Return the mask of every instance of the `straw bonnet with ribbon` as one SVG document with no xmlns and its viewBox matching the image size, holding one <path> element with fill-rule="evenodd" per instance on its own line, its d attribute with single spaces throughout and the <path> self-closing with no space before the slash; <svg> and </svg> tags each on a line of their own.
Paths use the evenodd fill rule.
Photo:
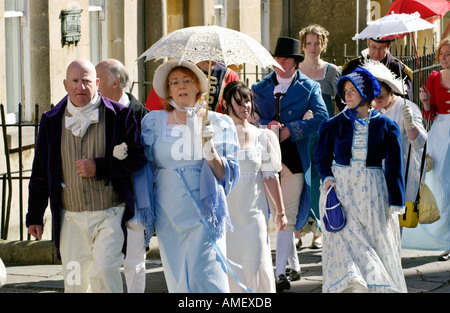
<svg viewBox="0 0 450 313">
<path fill-rule="evenodd" d="M 189 69 L 196 75 L 200 85 L 200 91 L 202 94 L 207 93 L 208 87 L 208 83 L 207 79 L 205 75 L 196 65 L 191 62 L 185 61 L 180 62 L 176 61 L 167 61 L 158 67 L 156 71 L 154 76 L 153 85 L 154 89 L 158 96 L 169 101 L 168 83 L 167 79 L 169 74 L 174 68 L 179 67 L 184 67 Z"/>
<path fill-rule="evenodd" d="M 342 100 L 346 98 L 343 92 L 344 84 L 348 79 L 355 87 L 362 98 L 361 102 L 353 109 L 348 108 L 349 117 L 353 122 L 357 121 L 361 124 L 365 124 L 367 123 L 356 116 L 356 110 L 362 103 L 366 102 L 370 102 L 374 100 L 381 92 L 381 86 L 378 80 L 369 72 L 365 69 L 361 67 L 357 67 L 355 70 L 347 75 L 340 77 L 337 83 L 337 91 Z"/>
<path fill-rule="evenodd" d="M 368 59 L 364 63 L 362 67 L 365 69 L 378 79 L 379 82 L 387 84 L 393 91 L 395 93 L 401 95 L 405 95 L 407 91 L 407 85 L 401 78 L 397 78 L 395 74 L 386 67 L 385 65 L 378 61 Z"/>
</svg>

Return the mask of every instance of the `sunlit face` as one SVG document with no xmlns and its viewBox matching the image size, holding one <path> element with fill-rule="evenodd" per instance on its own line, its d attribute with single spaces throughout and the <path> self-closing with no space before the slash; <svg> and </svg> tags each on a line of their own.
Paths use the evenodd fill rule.
<svg viewBox="0 0 450 313">
<path fill-rule="evenodd" d="M 236 117 L 237 117 L 242 120 L 247 120 L 251 112 L 252 105 L 251 100 L 250 98 L 245 98 L 241 97 L 240 93 L 236 91 L 236 94 L 231 98 L 231 102 L 234 112 L 230 110 L 230 114 L 234 114 L 235 112 Z"/>
<path fill-rule="evenodd" d="M 382 84 L 381 85 L 381 91 L 379 96 L 375 98 L 375 102 L 374 107 L 375 110 L 379 110 L 379 109 L 388 107 L 389 103 L 391 102 L 391 98 L 392 96 L 388 91 L 386 87 Z"/>
<path fill-rule="evenodd" d="M 348 108 L 353 109 L 355 109 L 359 104 L 362 100 L 362 97 L 356 88 L 351 81 L 347 80 L 344 84 L 343 91 L 346 103 L 347 103 Z"/>
<path fill-rule="evenodd" d="M 197 96 L 200 91 L 198 83 L 195 79 L 195 74 L 189 75 L 185 72 L 179 69 L 175 69 L 170 73 L 168 77 L 169 87 L 169 95 L 175 102 L 181 108 L 186 107 L 190 107 L 194 106 L 197 101 Z"/>
<path fill-rule="evenodd" d="M 369 55 L 370 59 L 377 61 L 382 61 L 387 55 L 389 51 L 390 45 L 389 43 L 379 43 L 369 39 L 367 43 L 369 50 Z"/>
<path fill-rule="evenodd" d="M 443 45 L 440 50 L 439 53 L 439 58 L 441 65 L 443 69 L 447 69 L 450 68 L 450 45 Z"/>
<path fill-rule="evenodd" d="M 67 71 L 66 78 L 64 81 L 64 85 L 65 89 L 68 94 L 69 98 L 73 105 L 78 107 L 82 107 L 90 103 L 94 99 L 96 95 L 99 82 L 96 76 L 96 72 L 94 67 L 81 63 L 74 63 L 69 66 Z"/>
<path fill-rule="evenodd" d="M 310 34 L 307 34 L 305 40 L 305 44 L 302 48 L 305 54 L 305 56 L 308 56 L 315 57 L 321 54 L 323 50 L 318 37 L 316 34 Z"/>
<path fill-rule="evenodd" d="M 297 70 L 297 63 L 295 59 L 290 57 L 275 57 L 275 59 L 281 66 L 284 70 L 286 72 L 284 72 L 280 69 L 277 67 L 275 67 L 275 70 L 278 75 L 283 78 L 288 78 L 292 77 Z"/>
</svg>

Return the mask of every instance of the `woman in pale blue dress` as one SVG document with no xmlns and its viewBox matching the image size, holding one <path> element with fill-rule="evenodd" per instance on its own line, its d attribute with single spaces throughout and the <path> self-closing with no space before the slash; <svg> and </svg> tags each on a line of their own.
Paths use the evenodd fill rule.
<svg viewBox="0 0 450 313">
<path fill-rule="evenodd" d="M 399 222 L 398 215 L 404 211 L 404 183 L 399 128 L 396 123 L 375 111 L 370 105 L 372 101 L 380 92 L 380 86 L 377 80 L 366 70 L 358 68 L 353 72 L 340 78 L 337 88 L 340 95 L 347 103 L 347 107 L 340 114 L 323 122 L 320 128 L 318 146 L 316 153 L 316 163 L 323 182 L 320 200 L 321 217 L 325 209 L 325 191 L 333 187 L 347 219 L 347 223 L 341 231 L 333 233 L 323 228 L 322 264 L 323 270 L 323 292 L 407 292 L 401 263 Z"/>
<path fill-rule="evenodd" d="M 239 173 L 239 167 L 234 155 L 238 147 L 236 132 L 233 122 L 228 116 L 213 112 L 208 112 L 206 122 L 201 123 L 206 114 L 201 95 L 207 91 L 207 81 L 205 76 L 193 63 L 169 61 L 160 66 L 155 73 L 154 88 L 158 95 L 169 103 L 164 110 L 150 112 L 142 121 L 142 138 L 148 159 L 156 167 L 154 198 L 155 227 L 165 276 L 169 292 L 197 293 L 218 292 L 229 292 L 225 240 L 225 232 L 231 227 L 225 197 L 237 181 Z M 202 147 L 202 138 L 206 139 Z"/>
</svg>

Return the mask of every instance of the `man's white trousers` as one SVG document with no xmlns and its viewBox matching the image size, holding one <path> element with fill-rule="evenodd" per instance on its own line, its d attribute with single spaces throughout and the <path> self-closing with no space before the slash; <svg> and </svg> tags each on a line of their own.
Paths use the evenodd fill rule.
<svg viewBox="0 0 450 313">
<path fill-rule="evenodd" d="M 119 205 L 102 211 L 84 212 L 70 212 L 62 209 L 61 231 L 60 238 L 60 248 L 63 270 L 65 288 L 65 292 L 72 293 L 83 293 L 87 292 L 100 293 L 123 293 L 123 285 L 121 275 L 119 269 L 123 262 L 124 257 L 122 250 L 124 239 L 123 231 L 121 227 L 121 222 L 125 207 L 123 203 Z"/>
</svg>

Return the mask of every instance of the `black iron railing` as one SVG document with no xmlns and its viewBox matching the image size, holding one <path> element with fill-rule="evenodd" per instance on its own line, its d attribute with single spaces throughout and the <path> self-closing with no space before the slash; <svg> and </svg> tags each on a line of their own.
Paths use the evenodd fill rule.
<svg viewBox="0 0 450 313">
<path fill-rule="evenodd" d="M 34 149 L 37 137 L 39 124 L 39 104 L 35 105 L 35 122 L 26 122 L 22 121 L 22 105 L 18 104 L 18 119 L 17 123 L 11 124 L 7 124 L 4 104 L 0 104 L 2 137 L 4 149 L 6 172 L 0 174 L 2 178 L 2 197 L 1 208 L 0 239 L 7 239 L 10 223 L 12 202 L 18 203 L 19 210 L 18 214 L 19 216 L 20 240 L 23 240 L 24 226 L 24 205 L 23 186 L 28 183 L 30 177 L 25 175 L 30 173 L 32 169 L 24 169 L 23 162 L 23 153 L 24 149 Z M 24 147 L 23 142 L 23 129 L 27 127 L 34 127 L 34 140 L 31 146 Z M 17 147 L 11 147 L 11 141 L 7 131 L 12 128 L 17 128 Z M 11 163 L 13 154 L 17 154 L 17 171 L 12 171 Z M 14 194 L 13 185 L 13 181 L 18 181 L 18 188 L 17 199 L 13 199 Z"/>
</svg>

